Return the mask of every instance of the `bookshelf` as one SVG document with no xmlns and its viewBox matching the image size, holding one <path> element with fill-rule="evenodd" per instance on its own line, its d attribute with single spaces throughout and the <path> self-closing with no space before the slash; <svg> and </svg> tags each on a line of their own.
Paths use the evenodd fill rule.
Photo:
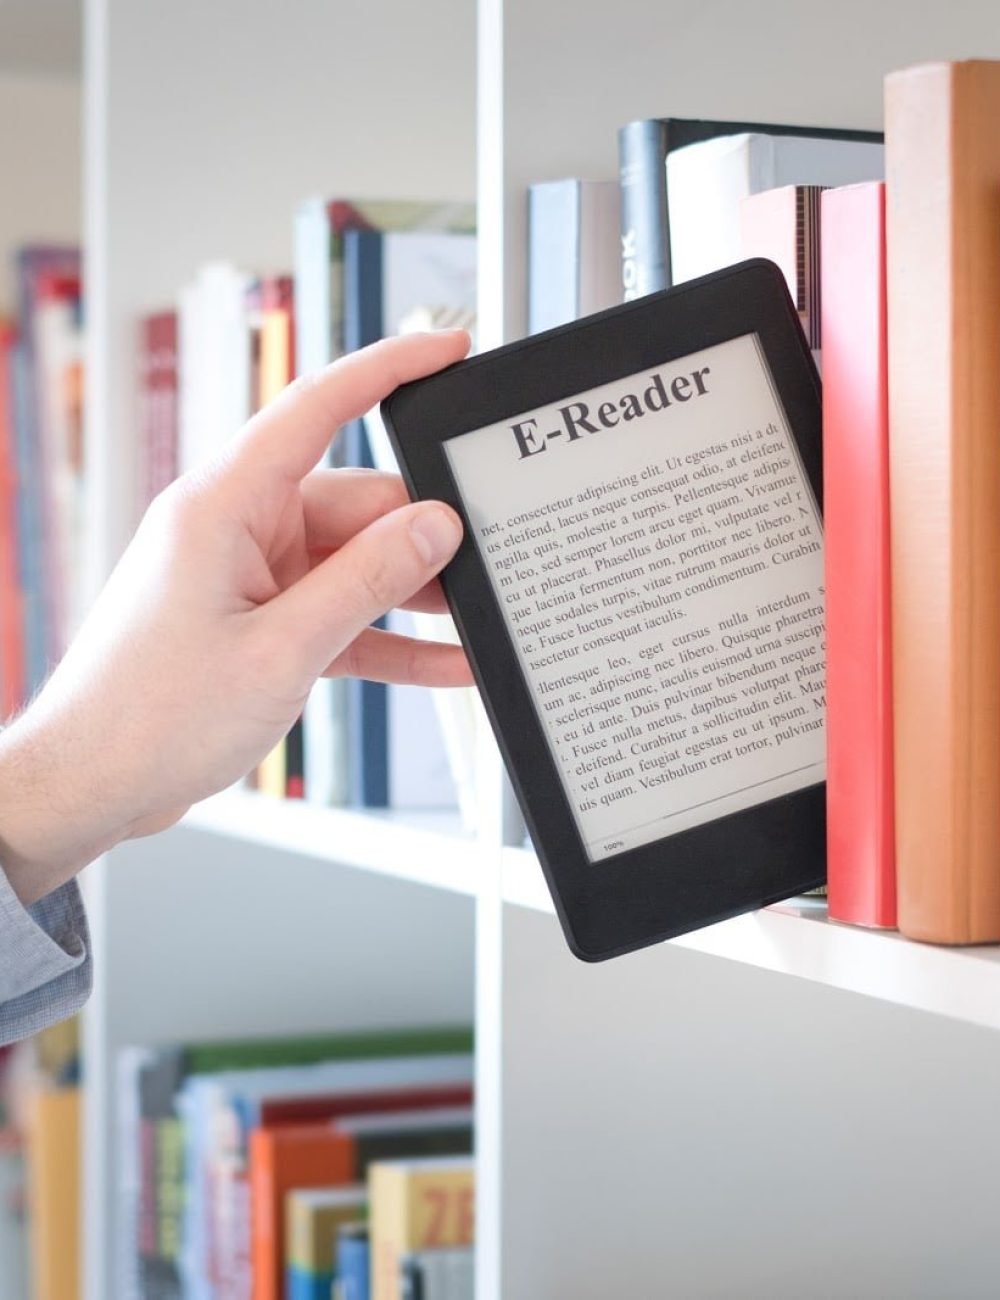
<svg viewBox="0 0 1000 1300">
<path fill-rule="evenodd" d="M 518 842 L 495 754 L 486 754 L 478 839 L 441 824 L 275 805 L 232 792 L 203 805 L 165 836 L 124 845 L 87 873 L 98 982 L 87 1016 L 86 1295 L 95 1300 L 114 1294 L 114 1052 L 124 1043 L 213 1033 L 332 1028 L 372 1018 L 399 1024 L 474 1015 L 478 1031 L 478 1300 L 576 1296 L 990 1296 L 1000 1263 L 991 1210 L 1000 1143 L 993 1096 L 1000 1065 L 1000 955 L 996 950 L 946 951 L 828 924 L 817 906 L 775 908 L 599 967 L 582 966 L 565 951 L 535 860 Z M 311 192 L 463 197 L 478 193 L 481 248 L 480 309 L 485 346 L 522 333 L 525 307 L 524 186 L 561 175 L 614 176 L 616 126 L 655 112 L 878 127 L 885 71 L 926 57 L 1000 56 L 993 6 L 979 0 L 914 13 L 902 0 L 821 9 L 774 0 L 683 9 L 642 0 L 565 5 L 550 0 L 436 0 L 426 5 L 297 3 L 88 0 L 86 27 L 86 192 L 91 338 L 88 412 L 92 484 L 91 584 L 105 575 L 131 528 L 132 322 L 163 302 L 203 259 L 221 255 L 268 272 L 289 265 L 292 207 Z"/>
</svg>

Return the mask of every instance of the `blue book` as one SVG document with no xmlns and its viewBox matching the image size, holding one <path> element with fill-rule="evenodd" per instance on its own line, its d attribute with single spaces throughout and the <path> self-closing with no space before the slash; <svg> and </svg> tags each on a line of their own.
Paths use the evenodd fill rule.
<svg viewBox="0 0 1000 1300">
<path fill-rule="evenodd" d="M 330 1272 L 315 1272 L 290 1265 L 286 1270 L 286 1290 L 287 1300 L 330 1300 L 332 1281 Z"/>
<path fill-rule="evenodd" d="M 347 681 L 346 715 L 348 748 L 348 802 L 355 807 L 386 808 L 389 804 L 388 772 L 387 689 L 384 684 L 349 677 Z M 370 232 L 375 238 L 364 240 L 356 229 L 344 232 L 344 329 L 346 350 L 350 352 L 377 341 L 382 335 L 382 268 L 379 239 L 376 232 Z M 363 420 L 359 419 L 348 423 L 339 434 L 343 444 L 343 463 L 350 467 L 374 468 L 374 462 Z M 385 629 L 385 619 L 381 619 L 374 626 Z"/>
<path fill-rule="evenodd" d="M 44 588 L 43 531 L 41 490 L 42 482 L 38 455 L 35 411 L 32 396 L 32 374 L 29 354 L 23 340 L 11 351 L 11 367 L 14 443 L 18 484 L 16 520 L 18 540 L 19 579 L 23 598 L 25 697 L 29 700 L 44 682 L 49 667 L 47 626 Z"/>
<path fill-rule="evenodd" d="M 353 1225 L 342 1228 L 338 1236 L 337 1259 L 337 1278 L 334 1291 L 337 1300 L 370 1300 L 370 1256 L 368 1230 L 364 1225 Z"/>
</svg>

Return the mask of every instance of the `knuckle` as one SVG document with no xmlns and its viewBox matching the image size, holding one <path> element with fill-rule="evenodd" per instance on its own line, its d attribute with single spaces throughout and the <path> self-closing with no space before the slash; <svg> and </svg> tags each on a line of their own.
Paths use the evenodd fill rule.
<svg viewBox="0 0 1000 1300">
<path fill-rule="evenodd" d="M 360 585 L 367 603 L 378 609 L 381 615 L 395 604 L 397 585 L 395 567 L 390 554 L 383 552 L 371 552 L 365 559 L 365 563 L 360 567 L 358 575 Z"/>
</svg>

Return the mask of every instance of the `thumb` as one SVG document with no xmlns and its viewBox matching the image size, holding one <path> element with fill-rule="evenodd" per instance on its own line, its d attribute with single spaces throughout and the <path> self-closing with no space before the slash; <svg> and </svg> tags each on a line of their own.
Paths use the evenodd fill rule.
<svg viewBox="0 0 1000 1300">
<path fill-rule="evenodd" d="M 299 647 L 302 669 L 314 679 L 368 626 L 391 609 L 401 605 L 435 577 L 453 556 L 462 538 L 462 524 L 456 512 L 439 501 L 409 504 L 382 516 L 352 537 L 344 546 L 263 607 L 273 635 L 280 635 L 286 645 Z"/>
</svg>

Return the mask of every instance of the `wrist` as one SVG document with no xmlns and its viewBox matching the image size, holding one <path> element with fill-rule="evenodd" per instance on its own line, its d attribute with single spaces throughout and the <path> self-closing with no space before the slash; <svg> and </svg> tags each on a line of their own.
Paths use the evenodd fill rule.
<svg viewBox="0 0 1000 1300">
<path fill-rule="evenodd" d="M 17 896 L 28 906 L 61 885 L 125 836 L 125 827 L 117 828 L 108 808 L 98 772 L 83 761 L 74 764 L 71 756 L 76 752 L 66 728 L 55 727 L 59 739 L 50 739 L 43 710 L 36 706 L 0 732 L 0 864 Z"/>
</svg>

